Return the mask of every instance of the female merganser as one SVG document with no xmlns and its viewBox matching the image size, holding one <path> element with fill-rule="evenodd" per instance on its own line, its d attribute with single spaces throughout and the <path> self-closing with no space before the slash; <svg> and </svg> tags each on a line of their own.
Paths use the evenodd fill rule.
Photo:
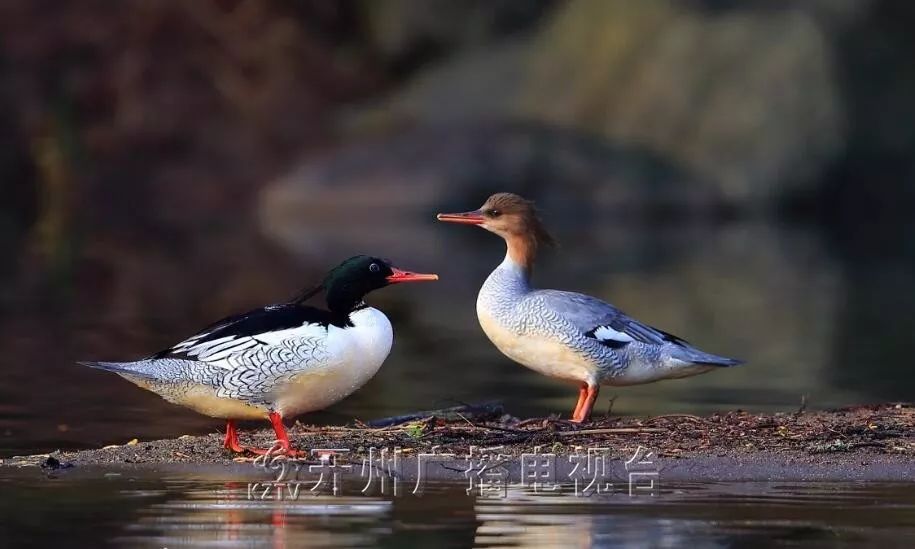
<svg viewBox="0 0 915 549">
<path fill-rule="evenodd" d="M 392 325 L 382 312 L 365 304 L 363 298 L 369 292 L 395 283 L 438 280 L 436 274 L 420 274 L 399 270 L 383 259 L 355 255 L 328 273 L 321 284 L 286 303 L 271 305 L 222 320 L 174 346 L 142 360 L 131 362 L 82 362 L 87 366 L 114 372 L 141 387 L 157 393 L 169 402 L 183 405 L 208 416 L 228 419 L 224 447 L 237 452 L 247 450 L 239 444 L 235 419 L 268 418 L 275 430 L 278 442 L 286 453 L 293 454 L 281 419 L 324 408 L 345 398 L 371 379 L 389 354 L 393 340 Z M 327 309 L 306 306 L 303 302 L 324 290 Z"/>
<path fill-rule="evenodd" d="M 580 384 L 579 398 L 571 420 L 579 424 L 589 419 L 600 385 L 630 385 L 695 375 L 720 367 L 735 366 L 743 361 L 709 354 L 692 347 L 682 339 L 632 319 L 610 304 L 583 294 L 553 290 L 536 290 L 531 287 L 530 276 L 538 247 L 553 242 L 539 218 L 532 202 L 510 192 L 491 195 L 480 209 L 462 213 L 438 214 L 438 221 L 477 225 L 502 237 L 507 243 L 506 258 L 490 275 L 481 288 L 477 302 L 477 315 L 484 332 L 500 351 L 513 360 L 540 373 Z"/>
</svg>

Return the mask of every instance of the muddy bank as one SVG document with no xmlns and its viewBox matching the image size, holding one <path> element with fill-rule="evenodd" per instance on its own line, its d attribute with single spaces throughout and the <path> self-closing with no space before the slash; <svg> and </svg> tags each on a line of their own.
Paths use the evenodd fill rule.
<svg viewBox="0 0 915 549">
<path fill-rule="evenodd" d="M 575 453 L 587 453 L 587 448 L 602 448 L 613 476 L 626 475 L 625 463 L 640 448 L 651 452 L 652 468 L 673 480 L 915 480 L 915 407 L 906 403 L 809 412 L 762 414 L 734 411 L 702 417 L 681 414 L 650 417 L 602 418 L 581 426 L 549 418 L 519 419 L 492 407 L 431 415 L 381 427 L 368 426 L 324 427 L 295 424 L 289 430 L 295 447 L 306 451 L 300 458 L 303 464 L 317 463 L 322 450 L 335 449 L 337 463 L 352 466 L 350 473 L 358 475 L 363 460 L 375 449 L 399 449 L 404 478 L 414 478 L 419 454 L 454 454 L 426 470 L 430 477 L 440 479 L 462 479 L 471 447 L 494 449 L 483 452 L 511 474 L 519 474 L 522 454 L 535 452 L 554 454 L 557 474 L 567 474 L 575 467 Z M 215 433 L 204 436 L 184 436 L 171 440 L 137 441 L 98 449 L 2 459 L 1 466 L 41 468 L 45 473 L 90 474 L 102 471 L 156 470 L 178 474 L 229 474 L 233 477 L 259 477 L 270 471 L 252 466 L 255 455 L 232 455 L 221 447 L 222 435 Z M 243 432 L 242 443 L 266 448 L 272 444 L 272 431 Z"/>
</svg>

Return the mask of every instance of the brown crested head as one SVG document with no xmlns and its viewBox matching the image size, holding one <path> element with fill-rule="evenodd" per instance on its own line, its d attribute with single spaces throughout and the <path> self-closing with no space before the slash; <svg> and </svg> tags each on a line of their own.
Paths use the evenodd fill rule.
<svg viewBox="0 0 915 549">
<path fill-rule="evenodd" d="M 508 244 L 509 254 L 516 262 L 530 268 L 540 246 L 554 244 L 554 240 L 545 228 L 533 202 L 513 193 L 502 192 L 491 195 L 478 210 L 453 214 L 438 214 L 438 220 L 448 222 L 478 225 L 504 238 Z"/>
<path fill-rule="evenodd" d="M 486 220 L 483 227 L 504 237 L 514 235 L 526 235 L 533 238 L 538 245 L 551 245 L 555 242 L 545 228 L 533 201 L 528 200 L 516 194 L 504 192 L 495 194 L 489 197 L 480 209 L 482 214 Z"/>
</svg>

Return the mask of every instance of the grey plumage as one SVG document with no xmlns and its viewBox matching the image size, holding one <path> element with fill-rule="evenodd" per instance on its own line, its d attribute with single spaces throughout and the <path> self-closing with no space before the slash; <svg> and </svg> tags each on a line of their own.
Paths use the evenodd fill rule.
<svg viewBox="0 0 915 549">
<path fill-rule="evenodd" d="M 507 258 L 490 276 L 483 285 L 478 298 L 478 310 L 484 310 L 506 329 L 518 336 L 542 336 L 555 341 L 583 356 L 598 369 L 600 378 L 612 384 L 614 378 L 623 378 L 633 366 L 654 370 L 672 369 L 679 363 L 683 363 L 682 374 L 687 375 L 687 369 L 692 366 L 695 372 L 705 371 L 700 367 L 725 367 L 740 364 L 739 360 L 718 356 L 700 351 L 682 339 L 631 318 L 615 307 L 594 297 L 572 292 L 553 290 L 535 290 L 530 287 L 525 270 Z M 658 377 L 678 377 L 678 373 L 672 372 Z"/>
<path fill-rule="evenodd" d="M 607 327 L 631 337 L 635 342 L 643 345 L 642 349 L 648 350 L 652 347 L 667 348 L 673 357 L 687 362 L 725 367 L 741 364 L 740 360 L 709 354 L 693 347 L 683 339 L 643 323 L 628 316 L 614 306 L 591 296 L 572 292 L 553 290 L 537 290 L 527 295 L 525 300 L 535 302 L 539 308 L 551 310 L 566 319 L 580 331 L 593 338 L 596 331 L 602 327 Z"/>
<path fill-rule="evenodd" d="M 295 375 L 307 370 L 310 366 L 320 364 L 327 359 L 325 341 L 322 337 L 302 335 L 298 337 L 290 337 L 274 342 L 263 342 L 251 337 L 231 338 L 240 343 L 220 353 L 218 349 L 197 349 L 192 345 L 178 345 L 190 355 L 197 356 L 201 360 L 193 360 L 174 358 L 152 358 L 131 362 L 81 362 L 82 365 L 117 373 L 126 377 L 134 377 L 156 386 L 163 397 L 181 390 L 189 384 L 196 384 L 214 389 L 218 397 L 238 399 L 253 405 L 269 405 L 273 397 L 274 388 L 281 385 Z"/>
<path fill-rule="evenodd" d="M 170 402 L 181 403 L 183 398 L 196 386 L 204 386 L 216 389 L 226 373 L 216 366 L 195 361 L 174 359 L 148 359 L 132 362 L 97 362 L 83 361 L 78 364 L 115 373 L 133 382 L 142 385 L 155 392 Z"/>
</svg>

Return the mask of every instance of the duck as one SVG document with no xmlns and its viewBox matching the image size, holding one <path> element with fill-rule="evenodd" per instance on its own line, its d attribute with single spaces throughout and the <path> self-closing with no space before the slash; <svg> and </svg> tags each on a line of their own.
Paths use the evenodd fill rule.
<svg viewBox="0 0 915 549">
<path fill-rule="evenodd" d="M 234 452 L 267 453 L 265 449 L 243 447 L 239 442 L 236 420 L 269 419 L 276 435 L 275 452 L 295 455 L 282 420 L 308 412 L 323 409 L 345 398 L 360 388 L 376 374 L 392 349 L 393 331 L 389 319 L 379 310 L 366 304 L 364 298 L 370 292 L 393 284 L 438 280 L 438 275 L 410 272 L 394 267 L 388 260 L 359 254 L 350 258 L 328 272 L 323 281 L 287 302 L 269 305 L 222 319 L 181 342 L 143 359 L 129 362 L 79 362 L 84 366 L 116 373 L 139 387 L 152 391 L 172 403 L 184 406 L 208 416 L 227 420 L 223 447 Z M 320 293 L 324 294 L 325 308 L 306 305 L 307 301 Z"/>
<path fill-rule="evenodd" d="M 634 319 L 612 305 L 595 297 L 574 292 L 534 288 L 531 280 L 533 268 L 539 249 L 554 242 L 541 219 L 534 203 L 516 194 L 503 192 L 491 195 L 479 209 L 458 213 L 439 213 L 437 219 L 443 222 L 478 226 L 503 238 L 507 247 L 505 258 L 486 279 L 478 294 L 476 312 L 482 330 L 495 347 L 510 359 L 546 376 L 577 384 L 579 388 L 578 400 L 571 417 L 572 423 L 588 422 L 601 385 L 624 386 L 692 376 L 723 368 L 739 365 L 744 361 L 703 352 L 681 338 Z"/>
</svg>

